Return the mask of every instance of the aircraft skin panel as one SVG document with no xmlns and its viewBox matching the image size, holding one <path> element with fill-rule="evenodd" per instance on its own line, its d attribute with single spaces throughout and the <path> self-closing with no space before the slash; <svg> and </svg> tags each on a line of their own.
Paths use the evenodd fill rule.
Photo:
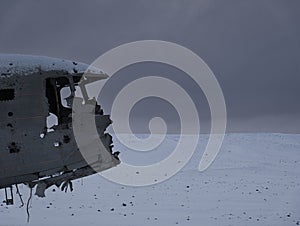
<svg viewBox="0 0 300 226">
<path fill-rule="evenodd" d="M 99 154 L 94 154 L 95 164 L 94 170 L 89 166 L 79 151 L 72 129 L 71 106 L 64 106 L 60 93 L 63 88 L 71 89 L 77 87 L 80 79 L 84 72 L 88 69 L 88 65 L 71 61 L 45 57 L 7 54 L 0 54 L 0 103 L 1 107 L 0 116 L 0 188 L 8 187 L 15 184 L 24 183 L 32 187 L 38 184 L 39 195 L 43 196 L 44 189 L 54 184 L 60 185 L 75 179 L 97 173 L 93 170 L 101 171 L 115 166 L 120 163 L 116 153 L 112 153 L 112 137 L 105 132 L 111 121 L 109 115 L 105 115 L 96 101 L 95 119 L 98 133 L 93 135 L 103 143 L 105 150 L 99 150 Z M 59 124 L 47 129 L 47 116 L 56 115 Z M 98 69 L 93 68 L 88 70 L 88 74 L 99 75 L 99 80 L 108 76 Z M 100 156 L 106 156 L 106 152 L 110 157 L 101 160 Z M 74 98 L 71 91 L 70 98 Z"/>
</svg>

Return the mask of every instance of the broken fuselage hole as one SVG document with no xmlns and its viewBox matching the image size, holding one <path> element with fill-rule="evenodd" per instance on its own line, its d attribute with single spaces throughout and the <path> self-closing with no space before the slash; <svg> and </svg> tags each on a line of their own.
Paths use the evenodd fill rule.
<svg viewBox="0 0 300 226">
<path fill-rule="evenodd" d="M 16 153 L 20 152 L 20 149 L 15 142 L 12 142 L 8 145 L 9 153 Z"/>
<path fill-rule="evenodd" d="M 13 116 L 13 112 L 8 112 L 8 116 L 11 117 Z"/>
<path fill-rule="evenodd" d="M 9 124 L 8 122 L 7 127 L 12 128 L 13 128 L 13 126 L 10 122 Z"/>
<path fill-rule="evenodd" d="M 58 77 L 54 78 L 46 78 L 46 96 L 48 100 L 49 108 L 49 113 L 54 114 L 57 118 L 57 122 L 58 126 L 64 125 L 68 125 L 72 120 L 72 109 L 71 109 L 73 101 L 75 94 L 79 87 L 77 87 L 78 80 L 80 77 L 75 79 L 71 77 Z"/>
<path fill-rule="evenodd" d="M 55 114 L 51 113 L 50 114 L 49 116 L 48 116 L 46 120 L 47 128 L 47 132 L 52 132 L 55 131 L 51 128 L 54 126 L 57 126 L 58 124 L 58 118 Z M 42 136 L 41 138 L 43 138 Z"/>
</svg>

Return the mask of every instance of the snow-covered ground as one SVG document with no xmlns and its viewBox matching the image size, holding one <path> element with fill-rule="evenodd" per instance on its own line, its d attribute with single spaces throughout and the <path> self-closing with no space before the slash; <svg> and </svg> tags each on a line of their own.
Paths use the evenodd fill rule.
<svg viewBox="0 0 300 226">
<path fill-rule="evenodd" d="M 74 182 L 74 192 L 65 194 L 55 187 L 51 187 L 46 193 L 46 198 L 33 198 L 30 210 L 31 216 L 29 224 L 26 223 L 26 209 L 18 207 L 20 203 L 15 195 L 16 206 L 0 205 L 0 225 L 10 226 L 14 225 L 58 225 L 106 225 L 138 226 L 145 225 L 202 225 L 206 226 L 215 225 L 262 225 L 279 226 L 300 225 L 300 135 L 268 134 L 227 134 L 220 152 L 216 159 L 209 169 L 201 173 L 197 169 L 202 154 L 208 138 L 208 135 L 201 135 L 197 151 L 189 163 L 178 174 L 167 181 L 160 184 L 146 187 L 127 187 L 110 182 L 98 175 L 91 176 Z M 156 152 L 175 146 L 178 136 L 174 135 L 168 135 L 165 141 Z M 123 150 L 120 158 L 129 162 L 134 154 Z M 29 190 L 24 186 L 20 186 L 24 200 L 28 197 Z M 152 158 L 143 158 L 143 154 L 139 154 L 142 163 Z M 122 145 L 116 142 L 116 149 L 122 149 Z M 158 155 L 164 158 L 167 153 L 162 153 Z"/>
</svg>

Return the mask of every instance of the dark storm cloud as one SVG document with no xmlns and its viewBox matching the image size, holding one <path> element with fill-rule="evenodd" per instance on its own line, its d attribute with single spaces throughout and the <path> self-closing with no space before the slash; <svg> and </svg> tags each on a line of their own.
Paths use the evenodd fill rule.
<svg viewBox="0 0 300 226">
<path fill-rule="evenodd" d="M 189 48 L 203 58 L 217 76 L 224 93 L 228 110 L 230 131 L 263 131 L 286 132 L 300 132 L 300 107 L 299 103 L 300 91 L 300 12 L 300 2 L 296 0 L 284 1 L 263 1 L 259 0 L 249 1 L 216 1 L 212 0 L 198 1 L 181 1 L 176 1 L 0 1 L 0 52 L 35 54 L 72 59 L 90 63 L 97 57 L 106 51 L 121 44 L 132 41 L 146 39 L 158 39 L 175 42 Z M 197 96 L 200 90 L 192 88 L 190 92 L 192 96 Z M 198 109 L 207 108 L 206 104 L 199 104 Z M 183 84 L 187 81 L 182 79 Z"/>
</svg>

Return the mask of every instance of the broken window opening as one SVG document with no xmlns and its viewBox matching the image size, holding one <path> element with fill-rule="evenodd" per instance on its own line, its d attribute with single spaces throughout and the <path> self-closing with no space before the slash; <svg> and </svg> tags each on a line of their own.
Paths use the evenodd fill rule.
<svg viewBox="0 0 300 226">
<path fill-rule="evenodd" d="M 74 92 L 75 88 L 74 83 L 70 83 L 71 78 L 65 77 L 60 77 L 56 78 L 47 78 L 46 81 L 46 96 L 48 100 L 49 108 L 49 113 L 55 115 L 57 118 L 57 125 L 66 124 L 70 122 L 71 122 L 71 115 L 72 111 L 70 107 L 71 104 L 74 96 Z M 68 90 L 70 95 L 66 99 L 66 106 L 64 106 L 63 98 L 62 97 L 62 93 L 68 92 Z M 61 91 L 65 88 L 67 88 L 63 92 Z"/>
<path fill-rule="evenodd" d="M 50 132 L 54 131 L 56 126 L 63 128 L 68 128 L 69 124 L 72 123 L 72 107 L 73 101 L 75 97 L 82 99 L 83 102 L 88 101 L 88 97 L 87 92 L 85 85 L 81 85 L 80 80 L 81 82 L 81 76 L 71 76 L 68 75 L 59 77 L 51 78 L 47 78 L 45 84 L 46 82 L 46 96 L 48 100 L 49 110 L 49 115 L 47 118 L 47 127 L 44 131 Z M 97 104 L 95 112 L 103 113 L 101 109 Z M 43 134 L 41 138 L 44 138 Z"/>
</svg>

